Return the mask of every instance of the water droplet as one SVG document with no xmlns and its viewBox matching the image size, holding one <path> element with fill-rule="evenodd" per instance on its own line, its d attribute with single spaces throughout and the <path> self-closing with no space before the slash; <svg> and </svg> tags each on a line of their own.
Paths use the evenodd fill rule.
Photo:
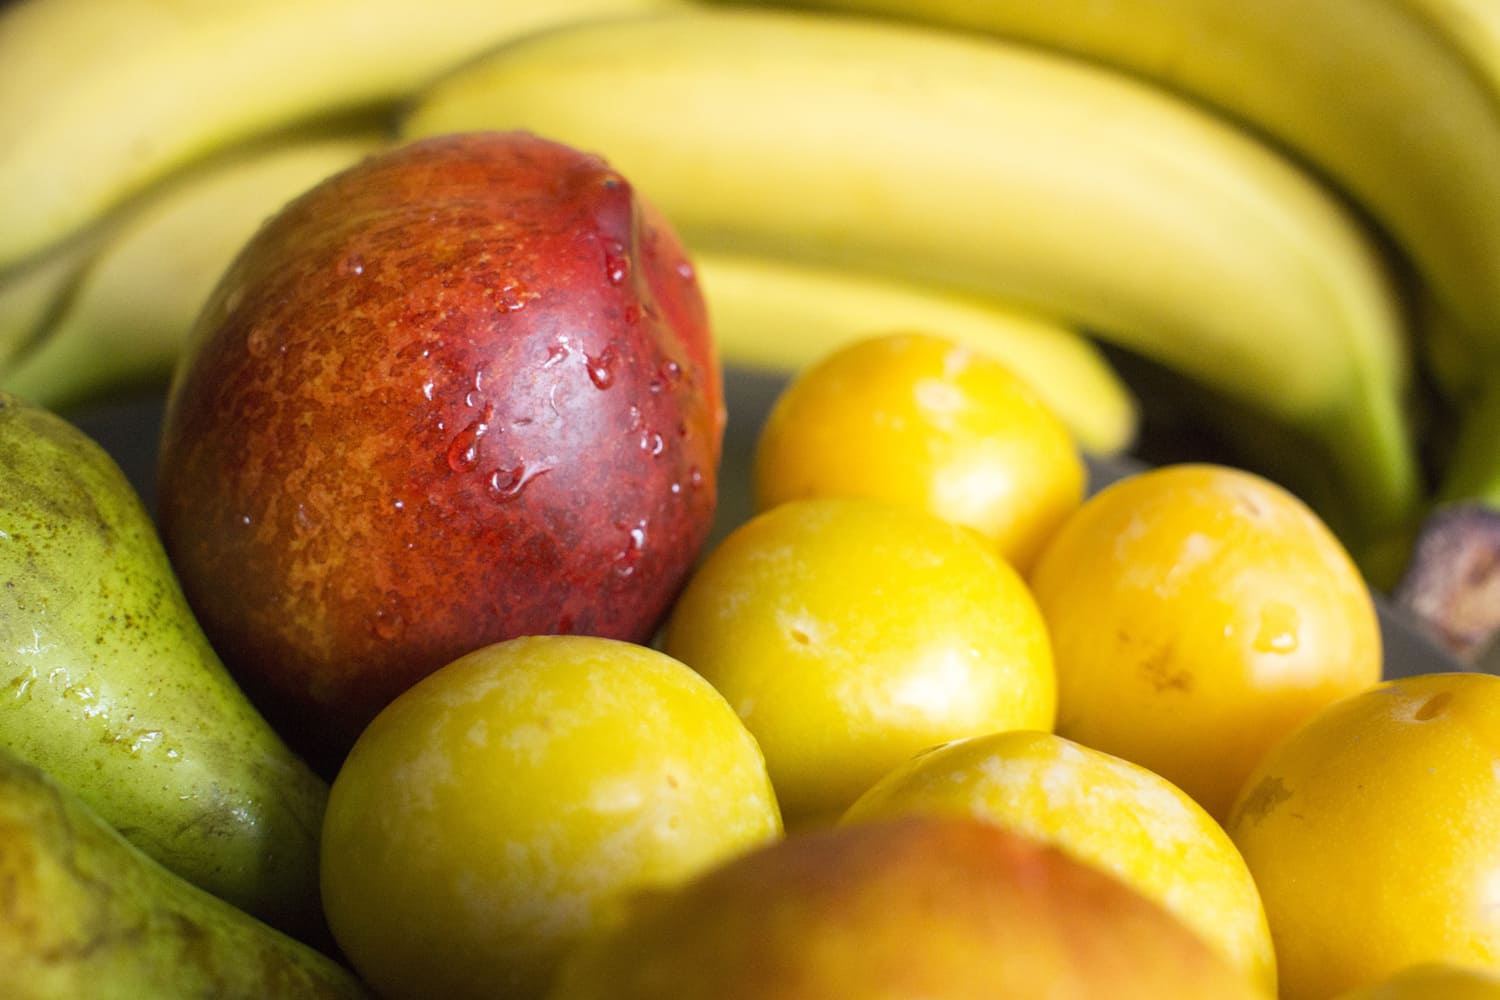
<svg viewBox="0 0 1500 1000">
<path fill-rule="evenodd" d="M 466 472 L 472 470 L 478 461 L 481 440 L 489 428 L 489 422 L 493 415 L 493 406 L 487 404 L 481 417 L 465 426 L 451 441 L 446 454 L 447 465 L 455 472 Z"/>
<path fill-rule="evenodd" d="M 610 241 L 605 248 L 605 268 L 608 279 L 611 283 L 617 285 L 623 283 L 629 275 L 631 266 L 630 259 L 624 244 L 618 241 Z"/>
<path fill-rule="evenodd" d="M 262 326 L 255 326 L 249 332 L 246 339 L 246 350 L 252 357 L 262 358 L 269 352 L 272 336 L 272 332 Z"/>
<path fill-rule="evenodd" d="M 364 261 L 360 254 L 354 253 L 347 256 L 341 260 L 338 269 L 340 274 L 357 276 L 363 274 L 364 268 Z"/>
<path fill-rule="evenodd" d="M 480 366 L 475 371 L 472 378 L 472 389 L 466 393 L 464 402 L 468 407 L 476 407 L 483 396 L 483 388 L 486 374 L 484 367 Z"/>
<path fill-rule="evenodd" d="M 617 359 L 614 345 L 608 345 L 599 356 L 586 356 L 589 377 L 598 389 L 607 389 L 612 385 L 615 377 L 614 368 Z"/>
<path fill-rule="evenodd" d="M 626 539 L 622 548 L 614 557 L 614 572 L 621 576 L 630 576 L 635 570 L 636 566 L 644 553 L 647 540 L 647 521 L 641 520 L 632 526 L 617 522 L 616 527 L 626 531 Z"/>
<path fill-rule="evenodd" d="M 547 357 L 541 364 L 544 369 L 555 367 L 563 362 L 572 353 L 567 345 L 560 343 L 549 349 Z"/>
<path fill-rule="evenodd" d="M 376 611 L 371 623 L 372 632 L 377 638 L 387 641 L 393 641 L 399 638 L 404 633 L 405 625 L 404 618 L 396 611 L 382 608 Z"/>
<path fill-rule="evenodd" d="M 524 308 L 528 300 L 532 297 L 526 286 L 516 279 L 508 279 L 495 294 L 496 306 L 501 312 L 517 312 Z"/>
<path fill-rule="evenodd" d="M 694 465 L 689 469 L 689 486 L 694 489 L 700 489 L 704 484 L 704 478 L 702 473 L 698 466 Z"/>
<path fill-rule="evenodd" d="M 1299 646 L 1298 632 L 1300 617 L 1296 608 L 1281 602 L 1270 602 L 1262 608 L 1256 634 L 1253 641 L 1256 651 L 1284 654 L 1294 652 Z"/>
<path fill-rule="evenodd" d="M 313 526 L 313 521 L 306 508 L 305 505 L 299 503 L 296 507 L 294 517 L 294 527 L 296 534 L 304 536 L 312 532 Z"/>
<path fill-rule="evenodd" d="M 488 491 L 492 499 L 498 502 L 506 502 L 516 499 L 534 479 L 548 471 L 546 466 L 528 466 L 523 463 L 518 463 L 511 468 L 499 467 L 492 471 L 488 479 Z"/>
<path fill-rule="evenodd" d="M 665 448 L 665 443 L 661 434 L 652 432 L 646 432 L 641 435 L 640 442 L 640 449 L 654 456 L 658 456 L 662 454 Z"/>
<path fill-rule="evenodd" d="M 425 398 L 430 401 L 434 398 L 434 382 L 429 379 L 422 384 L 422 392 Z"/>
</svg>

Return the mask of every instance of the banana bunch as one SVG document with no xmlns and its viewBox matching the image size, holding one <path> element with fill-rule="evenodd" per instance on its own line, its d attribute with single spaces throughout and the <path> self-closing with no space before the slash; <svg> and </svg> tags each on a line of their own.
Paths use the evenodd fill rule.
<svg viewBox="0 0 1500 1000">
<path fill-rule="evenodd" d="M 1422 311 L 1413 324 L 1415 359 L 1436 388 L 1440 417 L 1430 440 L 1437 502 L 1473 501 L 1500 508 L 1500 167 L 1500 4 L 1492 0 L 1376 0 L 1355 4 L 1331 0 L 1146 0 L 1104 4 L 1081 0 L 1039 4 L 1016 0 L 785 0 L 793 8 L 897 19 L 1060 52 L 1136 77 L 1212 109 L 1307 165 L 1372 223 L 1404 269 L 1410 269 L 1403 291 Z M 1434 312 L 1440 317 L 1435 330 L 1426 321 Z"/>
<path fill-rule="evenodd" d="M 994 37 L 843 15 L 764 8 L 701 8 L 570 26 L 526 37 L 475 60 L 425 89 L 400 120 L 400 137 L 484 127 L 527 128 L 604 154 L 668 215 L 693 252 L 753 254 L 912 282 L 1021 306 L 1068 323 L 1183 374 L 1228 401 L 1247 440 L 1272 427 L 1276 446 L 1266 456 L 1280 477 L 1315 495 L 1327 516 L 1358 548 L 1399 530 L 1417 514 L 1423 493 L 1407 404 L 1412 375 L 1404 307 L 1384 249 L 1354 212 L 1307 170 L 1238 125 L 1160 87 L 1055 51 Z"/>
<path fill-rule="evenodd" d="M 433 0 L 419 5 L 402 0 L 154 0 L 21 0 L 0 12 L 0 261 L 0 273 L 68 239 L 176 170 L 235 143 L 315 120 L 394 105 L 436 74 L 510 37 L 570 20 L 664 7 L 670 0 L 549 0 L 545 5 L 509 0 Z"/>
</svg>

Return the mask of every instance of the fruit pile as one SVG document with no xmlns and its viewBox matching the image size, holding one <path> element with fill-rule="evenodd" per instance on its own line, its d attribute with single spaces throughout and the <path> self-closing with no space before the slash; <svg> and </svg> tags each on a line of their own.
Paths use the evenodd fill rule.
<svg viewBox="0 0 1500 1000">
<path fill-rule="evenodd" d="M 1491 0 L 1110 4 L 570 0 L 548 4 L 20 0 L 0 8 L 0 940 L 6 997 L 78 997 L 1240 997 L 1500 996 L 1494 747 L 1500 678 L 1473 670 L 1500 615 L 1483 597 L 1499 505 L 1500 9 Z M 144 392 L 163 405 L 151 502 L 74 416 Z M 1391 671 L 1381 612 L 1406 616 L 1459 656 Z M 775 377 L 775 404 L 725 452 L 738 419 L 725 378 Z M 1117 482 L 1090 482 L 1101 461 L 1125 457 Z"/>
</svg>

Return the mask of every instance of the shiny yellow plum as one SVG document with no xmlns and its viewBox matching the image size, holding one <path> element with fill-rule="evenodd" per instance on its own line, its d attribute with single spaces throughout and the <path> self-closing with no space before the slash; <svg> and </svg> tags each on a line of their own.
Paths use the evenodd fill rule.
<svg viewBox="0 0 1500 1000">
<path fill-rule="evenodd" d="M 760 751 L 728 704 L 699 675 L 659 651 L 616 640 L 575 636 L 535 636 L 502 642 L 463 656 L 415 685 L 384 709 L 361 735 L 334 781 L 323 835 L 322 888 L 330 928 L 355 968 L 383 998 L 541 997 L 563 953 L 632 891 L 670 885 L 742 850 L 780 837 L 780 817 Z"/>
</svg>

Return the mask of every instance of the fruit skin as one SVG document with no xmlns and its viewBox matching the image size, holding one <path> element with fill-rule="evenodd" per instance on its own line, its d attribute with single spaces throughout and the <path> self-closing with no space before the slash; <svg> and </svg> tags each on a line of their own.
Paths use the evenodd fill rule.
<svg viewBox="0 0 1500 1000">
<path fill-rule="evenodd" d="M 348 129 L 315 131 L 238 149 L 201 168 L 182 171 L 122 212 L 97 236 L 64 285 L 55 291 L 46 320 L 38 324 L 24 350 L 0 368 L 0 388 L 64 413 L 86 403 L 146 387 L 164 388 L 196 317 L 222 272 L 265 219 L 314 183 L 381 147 L 388 140 L 373 122 Z"/>
<path fill-rule="evenodd" d="M 1400 970 L 1385 979 L 1370 985 L 1339 993 L 1333 1000 L 1500 1000 L 1500 975 L 1459 963 L 1437 961 L 1418 963 Z"/>
<path fill-rule="evenodd" d="M 328 788 L 284 743 L 235 684 L 189 611 L 149 516 L 122 471 L 96 443 L 51 412 L 0 392 L 0 594 L 0 746 L 51 773 L 148 855 L 183 877 L 277 926 L 297 934 L 316 935 L 322 926 L 317 897 L 317 848 Z"/>
<path fill-rule="evenodd" d="M 724 695 L 760 743 L 789 829 L 832 822 L 872 783 L 916 751 L 952 739 L 1008 728 L 1050 729 L 1055 713 L 1056 687 L 1047 628 L 1021 576 L 972 530 L 921 512 L 863 498 L 825 497 L 787 502 L 757 515 L 730 532 L 698 565 L 663 628 L 660 647 L 702 674 Z"/>
<path fill-rule="evenodd" d="M 96 233 L 91 239 L 78 241 L 61 250 L 27 262 L 0 275 L 0 372 L 4 372 L 28 351 L 47 325 L 89 258 L 99 237 Z"/>
<path fill-rule="evenodd" d="M 661 208 L 690 248 L 772 254 L 892 275 L 1026 304 L 1163 364 L 1245 405 L 1266 423 L 1297 429 L 1313 443 L 1279 455 L 1275 475 L 1334 483 L 1321 511 L 1356 548 L 1411 519 L 1421 495 L 1405 406 L 1410 374 L 1403 315 L 1386 259 L 1360 220 L 1316 178 L 1256 137 L 1156 86 L 1037 48 L 984 37 L 850 17 L 749 8 L 708 8 L 563 26 L 509 44 L 439 79 L 413 100 L 399 127 L 405 137 L 472 127 L 524 127 L 607 156 Z"/>
<path fill-rule="evenodd" d="M 503 996 L 517 1000 L 542 994 L 565 950 L 608 916 L 620 896 L 645 886 L 670 886 L 727 857 L 781 837 L 779 811 L 758 746 L 720 696 L 687 666 L 647 647 L 587 636 L 527 636 L 482 648 L 436 671 L 397 699 L 364 731 L 334 783 L 324 835 L 323 894 L 334 933 L 353 963 L 387 1000 Z"/>
<path fill-rule="evenodd" d="M 855 340 L 898 332 L 923 333 L 951 338 L 1004 362 L 1056 412 L 1086 452 L 1099 457 L 1122 453 L 1134 442 L 1139 424 L 1138 400 L 1098 344 L 1074 327 L 1024 306 L 988 297 L 961 294 L 931 283 L 917 282 L 837 266 L 812 264 L 780 256 L 696 249 L 692 257 L 707 302 L 716 341 L 725 364 L 743 371 L 795 374 Z"/>
<path fill-rule="evenodd" d="M 548 1000 L 643 1000 L 668 996 L 689 1000 L 791 1000 L 836 997 L 859 1000 L 912 997 L 946 1000 L 1114 997 L 1248 998 L 1266 997 L 1173 917 L 1117 880 L 1053 847 L 972 818 L 927 816 L 803 832 L 715 867 L 677 890 L 639 897 L 614 926 L 584 941 L 568 962 Z"/>
<path fill-rule="evenodd" d="M 720 378 L 699 292 L 677 239 L 620 175 L 597 158 L 526 133 L 471 133 L 409 143 L 368 158 L 295 199 L 250 242 L 212 293 L 166 400 L 159 469 L 159 521 L 189 600 L 235 675 L 299 743 L 337 759 L 380 708 L 414 681 L 470 649 L 523 633 L 583 633 L 645 641 L 666 612 L 711 528 L 725 412 Z"/>
<path fill-rule="evenodd" d="M 1221 822 L 1245 777 L 1270 747 L 1326 704 L 1380 682 L 1382 667 L 1381 631 L 1372 593 L 1338 540 L 1307 506 L 1275 483 L 1237 468 L 1184 462 L 1136 473 L 1092 495 L 1054 534 L 1027 580 L 1053 637 L 1058 687 L 1057 733 L 1149 768 L 1185 790 Z"/>
<path fill-rule="evenodd" d="M 1018 572 L 1026 573 L 1049 537 L 1083 500 L 1088 479 L 1083 453 L 1065 425 L 1032 388 L 998 358 L 933 333 L 893 333 L 865 338 L 839 348 L 797 374 L 774 403 L 761 428 L 753 458 L 755 506 L 762 511 L 789 500 L 821 496 L 860 496 L 921 510 L 979 532 Z"/>
<path fill-rule="evenodd" d="M 1248 867 L 1223 828 L 1188 795 L 1154 772 L 1048 732 L 1015 730 L 954 741 L 920 753 L 876 782 L 840 817 L 840 823 L 861 823 L 910 814 L 970 815 L 1051 844 L 1114 875 L 1176 915 L 1270 994 L 1276 991 L 1276 960 L 1264 910 Z"/>
<path fill-rule="evenodd" d="M 510 38 L 557 22 L 668 7 L 668 0 L 550 0 L 547 4 L 499 0 L 441 0 L 417 6 L 402 0 L 250 0 L 228 4 L 213 0 L 25 0 L 0 8 L 0 149 L 0 220 L 0 272 L 75 235 L 173 171 L 242 141 L 360 108 L 390 110 L 430 77 Z"/>
<path fill-rule="evenodd" d="M 1495 780 L 1496 733 L 1500 731 L 1500 677 L 1481 673 L 1426 673 L 1396 679 L 1333 703 L 1279 743 L 1246 780 L 1225 825 L 1259 884 L 1280 960 L 1282 995 L 1287 1000 L 1322 998 L 1378 982 L 1414 964 L 1448 961 L 1500 974 L 1500 922 L 1492 895 L 1500 875 L 1500 793 Z"/>
<path fill-rule="evenodd" d="M 211 997 L 233 1000 L 272 997 L 288 1000 L 358 1000 L 368 995 L 352 974 L 321 953 L 261 923 L 239 909 L 185 881 L 140 851 L 72 792 L 43 771 L 0 748 L 0 885 L 0 962 L 5 970 L 5 996 L 11 1000 L 125 1000 Z"/>
</svg>

